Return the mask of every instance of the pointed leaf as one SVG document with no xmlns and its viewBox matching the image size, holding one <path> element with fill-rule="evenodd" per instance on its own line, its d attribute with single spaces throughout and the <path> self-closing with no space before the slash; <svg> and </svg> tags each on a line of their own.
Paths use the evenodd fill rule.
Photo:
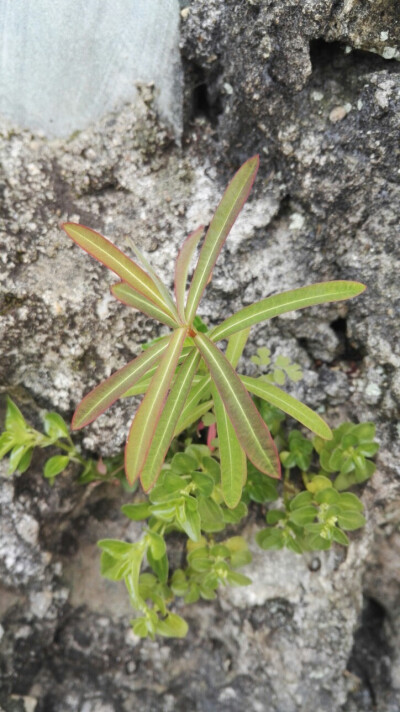
<svg viewBox="0 0 400 712">
<path fill-rule="evenodd" d="M 169 292 L 167 288 L 160 279 L 150 263 L 145 256 L 139 249 L 131 239 L 130 241 L 131 245 L 134 252 L 136 256 L 139 261 L 153 280 L 160 293 L 164 299 L 165 303 L 169 306 L 171 312 L 176 319 L 178 316 L 176 307 Z"/>
<path fill-rule="evenodd" d="M 231 180 L 221 200 L 213 217 L 206 235 L 192 279 L 187 300 L 186 314 L 188 322 L 191 323 L 196 313 L 199 302 L 210 277 L 217 258 L 230 230 L 245 202 L 249 194 L 259 166 L 259 156 L 254 156 L 244 163 Z"/>
<path fill-rule="evenodd" d="M 174 437 L 175 437 L 195 423 L 201 420 L 202 416 L 206 414 L 212 408 L 213 404 L 213 400 L 209 400 L 201 403 L 189 410 L 185 409 L 185 413 L 182 412 L 174 432 Z"/>
<path fill-rule="evenodd" d="M 262 380 L 245 376 L 239 376 L 248 391 L 265 400 L 297 420 L 319 436 L 324 439 L 331 439 L 333 435 L 332 431 L 322 418 L 315 412 L 292 396 L 286 393 L 279 388 Z"/>
<path fill-rule="evenodd" d="M 111 286 L 110 290 L 114 297 L 115 297 L 124 304 L 134 308 L 154 319 L 175 329 L 179 323 L 171 317 L 165 311 L 138 292 L 125 282 L 120 282 Z"/>
<path fill-rule="evenodd" d="M 158 364 L 149 369 L 143 377 L 136 383 L 124 393 L 122 397 L 129 397 L 145 393 L 152 379 L 158 368 Z M 184 347 L 181 354 L 179 358 L 178 364 L 182 363 L 190 352 L 193 347 Z"/>
<path fill-rule="evenodd" d="M 216 387 L 212 385 L 212 392 L 214 403 L 214 409 L 216 417 L 220 459 L 222 492 L 225 502 L 230 509 L 235 508 L 238 504 L 241 497 L 243 485 L 246 479 L 247 468 L 246 457 L 245 453 L 239 442 L 233 427 L 230 421 L 223 403 Z"/>
<path fill-rule="evenodd" d="M 100 234 L 82 225 L 71 223 L 65 223 L 62 226 L 68 236 L 78 244 L 83 249 L 111 270 L 115 272 L 120 278 L 159 306 L 167 311 L 174 318 L 154 282 L 148 274 L 142 270 L 139 266 L 123 253 L 112 243 Z"/>
<path fill-rule="evenodd" d="M 169 447 L 174 435 L 174 431 L 185 402 L 194 375 L 197 369 L 201 357 L 195 348 L 189 356 L 188 356 L 179 370 L 174 383 L 171 389 L 158 422 L 145 464 L 141 473 L 141 482 L 144 490 L 148 491 L 152 486 L 158 477 Z"/>
<path fill-rule="evenodd" d="M 73 417 L 71 425 L 72 430 L 77 430 L 89 424 L 108 408 L 120 397 L 125 393 L 127 389 L 143 376 L 150 367 L 161 358 L 161 356 L 168 346 L 170 337 L 167 337 L 159 341 L 147 350 L 142 353 L 132 361 L 117 371 L 105 381 L 100 384 L 87 395 L 85 397 L 78 406 Z"/>
<path fill-rule="evenodd" d="M 226 357 L 231 364 L 235 370 L 239 361 L 247 342 L 250 332 L 250 327 L 241 331 L 237 332 L 230 337 L 228 343 L 226 351 Z"/>
<path fill-rule="evenodd" d="M 205 227 L 201 225 L 186 238 L 181 248 L 176 261 L 175 270 L 175 296 L 178 313 L 181 319 L 185 320 L 185 296 L 186 286 L 189 268 L 192 257 L 202 235 Z"/>
<path fill-rule="evenodd" d="M 187 328 L 179 328 L 173 333 L 158 368 L 138 410 L 133 421 L 125 448 L 125 469 L 129 483 L 132 484 L 139 476 L 143 467 L 169 390 L 187 333 Z"/>
<path fill-rule="evenodd" d="M 221 351 L 204 335 L 198 334 L 194 339 L 209 369 L 212 378 L 222 399 L 238 438 L 248 457 L 259 470 L 272 477 L 280 478 L 280 460 L 274 442 L 265 424 L 237 374 Z"/>
<path fill-rule="evenodd" d="M 175 430 L 175 435 L 177 435 L 198 419 L 209 410 L 211 406 L 205 409 L 202 409 L 203 404 L 199 403 L 202 399 L 206 397 L 210 390 L 211 377 L 206 375 L 195 385 L 191 388 L 184 407 Z M 191 415 L 197 413 L 200 415 L 195 415 L 193 419 Z M 212 401 L 208 401 L 212 404 Z"/>
<path fill-rule="evenodd" d="M 227 319 L 211 331 L 209 335 L 212 341 L 218 341 L 224 339 L 238 331 L 273 317 L 295 310 L 319 304 L 338 301 L 352 298 L 363 292 L 366 287 L 361 283 L 349 281 L 333 281 L 331 282 L 319 283 L 281 293 L 262 300 L 241 310 Z"/>
</svg>

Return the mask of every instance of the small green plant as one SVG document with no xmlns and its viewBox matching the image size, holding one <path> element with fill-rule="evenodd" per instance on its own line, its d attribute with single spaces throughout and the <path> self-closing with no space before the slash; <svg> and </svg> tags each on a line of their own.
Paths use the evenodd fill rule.
<svg viewBox="0 0 400 712">
<path fill-rule="evenodd" d="M 5 430 L 0 436 L 0 459 L 9 454 L 8 474 L 12 475 L 16 471 L 23 473 L 29 468 L 35 448 L 50 448 L 62 450 L 62 454 L 52 455 L 45 463 L 43 473 L 52 485 L 56 476 L 63 472 L 71 462 L 81 466 L 80 482 L 84 484 L 94 481 L 107 481 L 114 478 L 120 478 L 124 471 L 123 458 L 119 456 L 97 460 L 84 458 L 72 440 L 68 426 L 60 415 L 54 412 L 46 413 L 43 418 L 44 433 L 32 428 L 26 421 L 20 410 L 9 397 L 7 403 L 5 421 Z"/>
<path fill-rule="evenodd" d="M 248 458 L 258 470 L 273 478 L 280 478 L 280 462 L 278 452 L 268 427 L 257 410 L 249 393 L 264 399 L 295 418 L 324 440 L 333 437 L 330 428 L 316 413 L 271 383 L 238 375 L 235 369 L 253 325 L 286 312 L 313 305 L 356 297 L 366 288 L 358 282 L 339 281 L 316 284 L 269 297 L 243 309 L 206 333 L 197 326 L 196 311 L 224 242 L 250 191 L 258 169 L 259 157 L 255 156 L 245 163 L 234 176 L 224 194 L 204 238 L 185 300 L 186 286 L 191 259 L 204 231 L 202 226 L 189 235 L 178 256 L 175 271 L 175 302 L 143 256 L 134 248 L 145 270 L 127 257 L 103 236 L 81 225 L 66 222 L 63 226 L 68 235 L 82 248 L 117 274 L 121 281 L 111 287 L 112 294 L 125 304 L 141 311 L 171 328 L 172 334 L 162 338 L 88 394 L 77 408 L 72 423 L 73 430 L 83 427 L 96 418 L 117 399 L 127 393 L 146 392 L 132 423 L 125 448 L 125 467 L 128 480 L 131 484 L 140 478 L 144 490 L 149 492 L 156 482 L 174 435 L 199 419 L 213 407 L 218 431 L 222 494 L 227 506 L 234 509 L 240 500 L 246 478 Z M 275 363 L 274 380 L 283 385 L 286 375 L 297 375 L 285 358 Z M 216 346 L 216 342 L 229 338 L 226 355 Z"/>
</svg>

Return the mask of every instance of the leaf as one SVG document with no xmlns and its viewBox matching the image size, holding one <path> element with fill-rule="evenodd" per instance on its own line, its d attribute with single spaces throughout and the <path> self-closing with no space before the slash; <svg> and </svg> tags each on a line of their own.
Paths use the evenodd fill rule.
<svg viewBox="0 0 400 712">
<path fill-rule="evenodd" d="M 317 515 L 317 511 L 315 507 L 311 506 L 303 506 L 293 510 L 290 514 L 290 520 L 295 524 L 299 526 L 303 526 L 314 521 Z"/>
<path fill-rule="evenodd" d="M 266 298 L 241 310 L 224 321 L 210 332 L 209 338 L 214 342 L 224 339 L 236 332 L 281 314 L 319 304 L 343 300 L 355 297 L 364 291 L 366 287 L 361 283 L 349 281 L 334 281 L 330 282 L 319 283 L 284 292 L 280 294 Z"/>
<path fill-rule="evenodd" d="M 188 625 L 184 619 L 177 614 L 173 613 L 168 613 L 167 617 L 163 620 L 159 621 L 156 627 L 156 632 L 161 635 L 165 637 L 174 637 L 181 638 L 185 637 L 188 631 Z"/>
<path fill-rule="evenodd" d="M 125 516 L 134 521 L 140 521 L 148 518 L 151 514 L 150 505 L 148 502 L 140 502 L 142 503 L 128 504 L 122 506 L 121 510 Z"/>
<path fill-rule="evenodd" d="M 77 430 L 87 425 L 93 421 L 127 391 L 127 389 L 140 379 L 153 364 L 159 360 L 161 356 L 167 349 L 172 337 L 168 337 L 158 342 L 152 347 L 142 353 L 126 365 L 113 374 L 89 393 L 85 397 L 78 406 L 74 414 L 71 425 L 72 430 Z"/>
<path fill-rule="evenodd" d="M 130 429 L 125 449 L 125 468 L 128 481 L 131 485 L 139 476 L 145 463 L 157 425 L 162 413 L 164 405 L 175 371 L 187 332 L 187 328 L 179 328 L 173 333 L 154 377 L 138 409 Z"/>
<path fill-rule="evenodd" d="M 158 533 L 153 531 L 149 531 L 147 535 L 152 556 L 154 560 L 158 560 L 162 558 L 166 551 L 166 546 L 164 538 Z"/>
<path fill-rule="evenodd" d="M 202 403 L 198 403 L 209 393 L 210 389 L 211 378 L 208 374 L 196 385 L 190 391 L 176 427 L 174 435 L 176 436 L 195 422 L 197 422 L 205 413 L 209 411 L 213 404 L 212 399 Z"/>
<path fill-rule="evenodd" d="M 265 382 L 258 379 L 245 376 L 239 376 L 248 391 L 272 404 L 274 406 L 279 408 L 286 413 L 297 420 L 322 438 L 330 440 L 333 436 L 332 431 L 322 418 L 315 412 L 292 396 L 273 385 Z"/>
<path fill-rule="evenodd" d="M 240 358 L 246 345 L 250 332 L 250 327 L 234 334 L 230 337 L 228 343 L 226 351 L 226 357 L 231 364 L 234 369 L 236 369 Z"/>
<path fill-rule="evenodd" d="M 53 479 L 57 475 L 61 473 L 67 466 L 70 460 L 69 456 L 65 455 L 57 455 L 50 458 L 46 461 L 44 468 L 44 476 L 49 479 Z"/>
<path fill-rule="evenodd" d="M 283 529 L 267 528 L 260 531 L 256 534 L 255 539 L 260 548 L 266 550 L 278 550 L 284 547 Z"/>
<path fill-rule="evenodd" d="M 267 427 L 238 376 L 224 355 L 205 335 L 198 334 L 194 339 L 208 367 L 213 380 L 226 409 L 239 441 L 247 456 L 259 470 L 272 477 L 280 478 L 280 461 L 275 445 Z"/>
<path fill-rule="evenodd" d="M 143 377 L 123 394 L 122 398 L 138 395 L 145 393 L 158 367 L 158 363 L 156 365 L 150 368 Z M 184 346 L 184 347 L 178 361 L 178 364 L 182 363 L 193 348 L 193 343 L 190 348 Z M 155 340 L 149 345 L 142 344 L 142 350 L 149 350 L 155 343 L 159 343 L 163 338 Z M 200 380 L 201 376 L 196 376 L 194 380 Z"/>
<path fill-rule="evenodd" d="M 230 230 L 245 202 L 249 194 L 257 172 L 259 163 L 259 156 L 254 156 L 244 163 L 231 180 L 222 198 L 212 219 L 203 243 L 192 279 L 187 300 L 186 313 L 187 321 L 191 323 L 196 313 L 199 302 L 210 277 L 217 258 Z"/>
<path fill-rule="evenodd" d="M 21 474 L 25 472 L 29 467 L 30 466 L 33 454 L 33 448 L 28 448 L 25 452 L 18 464 L 18 470 Z"/>
<path fill-rule="evenodd" d="M 141 473 L 141 482 L 144 490 L 148 491 L 157 479 L 166 456 L 169 447 L 173 438 L 175 429 L 181 413 L 195 373 L 198 367 L 200 360 L 200 356 L 195 348 L 179 369 L 158 421 L 146 460 Z"/>
<path fill-rule="evenodd" d="M 345 511 L 341 511 L 337 518 L 339 524 L 342 529 L 350 531 L 355 530 L 364 526 L 366 522 L 365 517 L 358 511 L 350 510 Z"/>
<path fill-rule="evenodd" d="M 78 244 L 83 249 L 96 259 L 118 275 L 120 279 L 126 282 L 132 287 L 156 304 L 174 318 L 175 316 L 168 306 L 155 283 L 151 277 L 112 243 L 100 234 L 82 225 L 71 223 L 64 223 L 62 226 L 68 236 Z"/>
<path fill-rule="evenodd" d="M 46 434 L 51 438 L 55 439 L 62 438 L 69 438 L 69 429 L 63 418 L 59 414 L 55 413 L 47 413 L 44 418 L 44 426 Z"/>
<path fill-rule="evenodd" d="M 4 431 L 0 436 L 0 460 L 15 446 L 16 442 L 15 438 L 14 438 L 13 434 L 8 431 Z"/>
<path fill-rule="evenodd" d="M 130 243 L 135 254 L 137 258 L 142 265 L 153 280 L 155 284 L 175 318 L 179 317 L 178 316 L 176 307 L 169 292 L 167 288 L 160 279 L 150 263 L 134 242 L 130 239 Z"/>
<path fill-rule="evenodd" d="M 24 444 L 18 444 L 13 447 L 10 454 L 8 466 L 8 474 L 10 475 L 14 473 L 18 469 L 21 462 L 23 463 L 26 453 L 31 449 L 30 445 Z"/>
<path fill-rule="evenodd" d="M 25 432 L 27 428 L 27 424 L 21 412 L 14 402 L 9 398 L 7 398 L 7 405 L 5 421 L 5 426 L 6 430 L 14 433 L 18 435 Z"/>
<path fill-rule="evenodd" d="M 138 292 L 125 282 L 118 282 L 110 287 L 111 294 L 125 305 L 136 309 L 150 317 L 172 328 L 176 328 L 178 323 L 163 309 Z"/>
<path fill-rule="evenodd" d="M 178 313 L 181 319 L 185 321 L 185 293 L 189 267 L 192 257 L 202 235 L 205 227 L 201 225 L 186 238 L 181 248 L 176 261 L 175 270 L 175 296 Z"/>
<path fill-rule="evenodd" d="M 219 444 L 221 475 L 221 485 L 223 497 L 225 502 L 230 509 L 235 508 L 239 502 L 241 497 L 243 485 L 246 479 L 247 469 L 246 456 L 244 451 L 240 444 L 233 427 L 230 421 L 222 400 L 215 385 L 212 385 L 212 394 L 214 402 L 214 410 L 216 415 Z"/>
</svg>

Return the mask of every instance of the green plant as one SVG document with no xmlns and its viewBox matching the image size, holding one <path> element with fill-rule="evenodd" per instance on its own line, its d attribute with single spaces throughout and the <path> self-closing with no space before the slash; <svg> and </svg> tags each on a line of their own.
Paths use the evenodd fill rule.
<svg viewBox="0 0 400 712">
<path fill-rule="evenodd" d="M 123 458 L 119 456 L 97 460 L 84 458 L 72 441 L 68 426 L 60 415 L 54 412 L 46 413 L 43 418 L 44 434 L 29 425 L 19 409 L 11 399 L 7 397 L 7 403 L 5 421 L 5 430 L 0 436 L 0 459 L 9 454 L 8 474 L 12 475 L 16 471 L 23 473 L 29 468 L 35 448 L 45 448 L 52 447 L 62 451 L 62 454 L 52 455 L 45 463 L 43 473 L 46 478 L 53 484 L 55 477 L 64 471 L 71 462 L 77 464 L 82 468 L 79 480 L 83 485 L 93 481 L 106 481 L 116 478 L 121 478 L 123 471 Z"/>
<path fill-rule="evenodd" d="M 248 337 L 251 326 L 292 310 L 353 297 L 361 293 L 366 287 L 358 282 L 339 281 L 316 284 L 269 297 L 243 309 L 206 333 L 198 328 L 196 312 L 206 286 L 210 280 L 217 257 L 234 222 L 248 196 L 258 169 L 259 158 L 255 155 L 243 165 L 232 179 L 222 198 L 205 236 L 185 301 L 186 285 L 191 259 L 203 233 L 202 226 L 189 235 L 178 256 L 175 271 L 175 302 L 143 256 L 135 249 L 144 269 L 134 262 L 101 235 L 81 225 L 67 223 L 63 226 L 68 235 L 81 247 L 117 274 L 121 281 L 111 287 L 112 295 L 127 305 L 140 310 L 171 328 L 173 333 L 155 342 L 135 359 L 89 393 L 78 406 L 72 422 L 73 429 L 81 428 L 94 420 L 118 398 L 127 393 L 146 392 L 132 423 L 125 448 L 125 467 L 128 480 L 132 485 L 139 476 L 144 490 L 149 492 L 156 482 L 174 435 L 195 422 L 213 407 L 218 431 L 222 495 L 228 507 L 234 508 L 240 500 L 247 470 L 246 456 L 259 471 L 274 478 L 280 478 L 280 462 L 277 449 L 266 424 L 257 410 L 249 393 L 264 399 L 300 421 L 320 437 L 329 439 L 332 435 L 329 427 L 316 413 L 272 384 L 236 374 L 235 369 Z M 281 360 L 276 366 L 274 378 L 283 383 L 290 364 Z M 226 355 L 215 344 L 223 339 L 229 339 Z"/>
</svg>

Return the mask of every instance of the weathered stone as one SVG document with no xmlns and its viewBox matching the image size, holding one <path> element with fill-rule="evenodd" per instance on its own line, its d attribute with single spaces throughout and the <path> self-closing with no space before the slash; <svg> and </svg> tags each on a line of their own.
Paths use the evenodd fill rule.
<svg viewBox="0 0 400 712">
<path fill-rule="evenodd" d="M 398 243 L 400 66 L 385 56 L 384 46 L 398 46 L 397 3 L 236 1 L 193 0 L 182 17 L 182 48 L 185 72 L 185 133 L 182 147 L 176 147 L 155 117 L 149 88 L 142 88 L 142 102 L 96 124 L 69 142 L 49 142 L 22 132 L 2 132 L 4 237 L 1 250 L 2 383 L 37 418 L 38 407 L 54 408 L 69 417 L 82 394 L 135 354 L 141 342 L 158 334 L 150 321 L 113 302 L 106 293 L 111 275 L 72 245 L 58 228 L 59 220 L 76 220 L 104 232 L 121 247 L 129 251 L 128 234 L 146 251 L 170 287 L 175 254 L 187 231 L 209 220 L 229 176 L 242 160 L 258 151 L 261 155 L 260 173 L 250 199 L 227 244 L 200 309 L 211 324 L 262 296 L 325 279 L 360 279 L 368 288 L 359 299 L 286 315 L 255 330 L 240 368 L 256 372 L 248 358 L 262 344 L 299 362 L 305 377 L 289 389 L 336 425 L 345 419 L 375 421 L 381 446 L 376 474 L 363 491 L 368 520 L 365 531 L 354 534 L 348 553 L 338 550 L 301 559 L 289 554 L 254 551 L 255 563 L 248 569 L 255 585 L 241 590 L 225 590 L 218 601 L 180 609 L 192 624 L 186 641 L 141 641 L 130 632 L 123 596 L 95 575 L 95 541 L 102 536 L 124 536 L 117 492 L 87 493 L 67 478 L 51 488 L 36 469 L 4 485 L 2 500 L 5 541 L 0 563 L 10 597 L 2 619 L 1 653 L 7 664 L 0 704 L 10 711 L 9 693 L 40 699 L 38 711 L 70 712 L 100 705 L 115 710 L 238 710 L 282 712 L 394 712 L 398 708 L 400 619 L 398 570 L 399 478 L 399 250 Z M 115 452 L 124 441 L 134 405 L 122 402 L 87 430 L 83 443 L 95 453 Z M 39 527 L 38 543 L 29 545 L 26 532 L 35 530 Z M 24 563 L 23 570 L 13 569 L 17 552 Z M 46 610 L 40 605 L 50 590 L 52 602 Z M 111 500 L 105 516 L 100 495 Z M 25 610 L 16 595 L 29 595 Z M 65 587 L 74 589 L 65 602 Z M 247 524 L 249 537 L 257 527 Z"/>
</svg>

